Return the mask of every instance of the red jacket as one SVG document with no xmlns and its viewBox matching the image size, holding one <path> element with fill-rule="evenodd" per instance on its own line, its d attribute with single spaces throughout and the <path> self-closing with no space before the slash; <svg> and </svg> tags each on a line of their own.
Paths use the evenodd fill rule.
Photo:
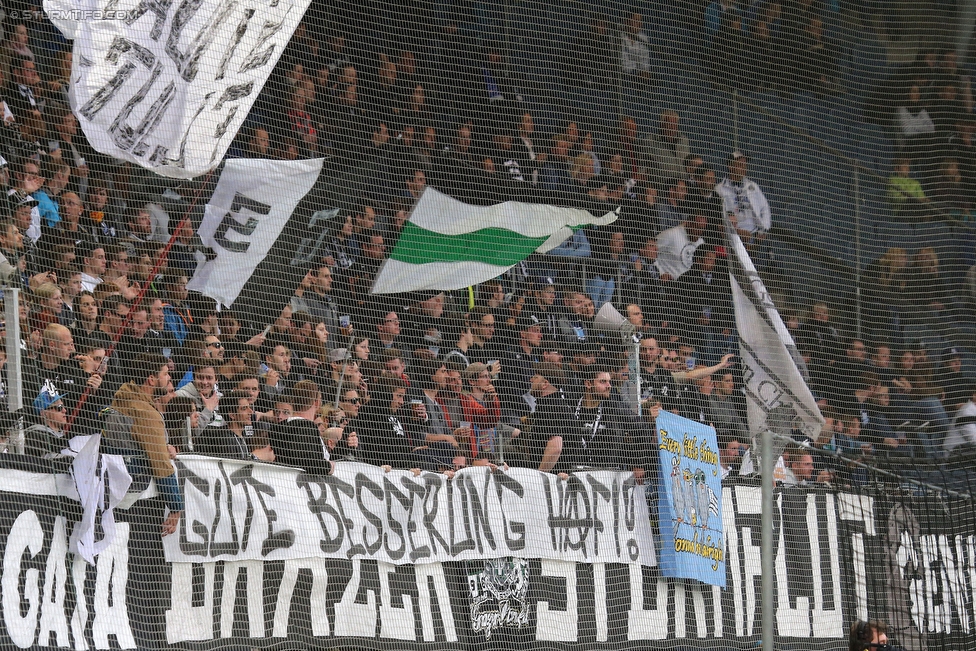
<svg viewBox="0 0 976 651">
<path fill-rule="evenodd" d="M 500 418 L 500 402 L 496 393 L 486 397 L 486 405 L 482 405 L 469 394 L 461 393 L 461 404 L 464 420 L 472 423 L 472 425 L 481 429 L 490 429 L 496 426 Z M 469 438 L 472 458 L 476 457 L 478 452 L 477 441 L 477 436 L 473 435 Z"/>
</svg>

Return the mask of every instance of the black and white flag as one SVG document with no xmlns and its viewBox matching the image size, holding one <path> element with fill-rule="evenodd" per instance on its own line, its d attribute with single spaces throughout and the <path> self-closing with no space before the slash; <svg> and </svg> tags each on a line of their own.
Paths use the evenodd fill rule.
<svg viewBox="0 0 976 651">
<path fill-rule="evenodd" d="M 72 107 L 88 140 L 99 152 L 141 165 L 165 177 L 193 178 L 218 166 L 308 7 L 311 0 L 291 0 L 228 2 L 148 2 L 137 0 L 44 0 L 45 11 L 67 38 L 74 40 L 70 93 Z"/>
<path fill-rule="evenodd" d="M 323 159 L 287 161 L 250 159 L 231 159 L 224 167 L 213 194 L 205 208 L 204 217 L 198 231 L 201 241 L 212 251 L 199 266 L 187 287 L 212 298 L 225 307 L 233 305 L 242 294 L 282 295 L 286 301 L 313 261 L 318 258 L 327 232 L 326 222 L 338 213 L 338 209 L 323 205 L 308 198 L 323 169 Z"/>
<path fill-rule="evenodd" d="M 824 421 L 814 398 L 805 380 L 806 367 L 788 330 L 782 320 L 740 237 L 726 220 L 726 225 L 730 246 L 729 264 L 731 288 L 743 367 L 743 379 L 746 390 L 748 427 L 754 440 L 767 430 L 787 436 L 798 430 L 813 439 L 817 438 Z M 774 449 L 782 451 L 783 441 L 774 441 Z M 744 461 L 742 471 L 745 475 L 749 471 Z"/>
</svg>

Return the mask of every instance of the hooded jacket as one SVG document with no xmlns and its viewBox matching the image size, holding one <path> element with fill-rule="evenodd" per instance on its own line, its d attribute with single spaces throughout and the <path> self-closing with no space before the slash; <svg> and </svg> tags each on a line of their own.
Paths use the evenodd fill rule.
<svg viewBox="0 0 976 651">
<path fill-rule="evenodd" d="M 137 384 L 130 382 L 123 385 L 116 393 L 111 408 L 119 413 L 132 419 L 131 436 L 145 452 L 151 475 L 155 478 L 158 490 L 171 510 L 180 511 L 184 508 L 175 474 L 175 469 L 169 457 L 167 446 L 167 435 L 163 419 L 149 395 L 142 391 Z"/>
</svg>

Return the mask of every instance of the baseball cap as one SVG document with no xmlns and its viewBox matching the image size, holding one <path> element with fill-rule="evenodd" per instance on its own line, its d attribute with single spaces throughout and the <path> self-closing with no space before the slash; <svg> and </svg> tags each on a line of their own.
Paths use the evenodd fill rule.
<svg viewBox="0 0 976 651">
<path fill-rule="evenodd" d="M 731 163 L 732 161 L 740 159 L 744 159 L 748 162 L 751 158 L 739 150 L 735 150 L 728 156 L 727 162 Z"/>
<path fill-rule="evenodd" d="M 56 402 L 63 399 L 65 396 L 61 394 L 53 393 L 46 389 L 42 389 L 38 396 L 33 400 L 33 405 L 38 414 L 45 410 L 50 408 Z"/>
<path fill-rule="evenodd" d="M 472 380 L 476 378 L 482 373 L 489 369 L 485 363 L 476 362 L 469 365 L 464 372 L 464 377 L 469 380 Z"/>
<path fill-rule="evenodd" d="M 962 357 L 962 353 L 959 349 L 954 347 L 946 348 L 942 356 L 947 359 L 957 357 Z"/>
<path fill-rule="evenodd" d="M 536 280 L 533 285 L 533 290 L 540 291 L 551 286 L 555 286 L 554 280 L 550 277 L 543 277 Z"/>
<path fill-rule="evenodd" d="M 542 327 L 542 322 L 534 315 L 529 315 L 525 316 L 521 316 L 516 319 L 516 329 L 520 331 L 528 329 L 537 326 Z"/>
</svg>

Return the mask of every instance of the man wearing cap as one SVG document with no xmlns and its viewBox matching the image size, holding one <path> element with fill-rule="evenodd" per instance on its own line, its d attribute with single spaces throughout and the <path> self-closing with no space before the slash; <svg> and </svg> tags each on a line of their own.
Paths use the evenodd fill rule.
<svg viewBox="0 0 976 651">
<path fill-rule="evenodd" d="M 760 187 L 753 181 L 746 177 L 749 158 L 737 149 L 728 158 L 728 176 L 714 188 L 723 201 L 723 211 L 733 218 L 733 223 L 746 245 L 762 240 L 771 227 L 771 216 L 769 204 Z"/>
<path fill-rule="evenodd" d="M 340 383 L 346 384 L 348 383 L 358 387 L 364 386 L 363 377 L 357 361 L 346 348 L 337 348 L 329 351 L 330 374 L 327 378 L 323 377 L 319 380 L 320 387 L 327 399 L 331 402 Z"/>
<path fill-rule="evenodd" d="M 527 316 L 534 316 L 542 325 L 543 339 L 549 341 L 555 341 L 559 334 L 559 311 L 556 305 L 556 291 L 555 284 L 552 278 L 546 277 L 539 280 L 534 286 L 534 290 L 525 305 L 522 313 Z"/>
<path fill-rule="evenodd" d="M 64 396 L 52 392 L 45 387 L 36 397 L 33 402 L 34 411 L 40 416 L 40 423 L 35 424 L 25 430 L 24 435 L 25 440 L 24 449 L 25 454 L 36 457 L 49 458 L 60 456 L 60 451 L 68 446 L 65 436 L 65 429 L 67 418 L 66 408 L 63 400 Z"/>
<path fill-rule="evenodd" d="M 17 190 L 8 195 L 8 205 L 13 221 L 29 241 L 32 247 L 41 236 L 40 217 L 37 200 L 24 190 Z"/>
<path fill-rule="evenodd" d="M 551 472 L 558 462 L 563 448 L 563 436 L 574 419 L 567 398 L 560 386 L 565 383 L 566 376 L 562 369 L 556 364 L 545 362 L 534 365 L 530 389 L 530 395 L 533 405 L 532 413 L 525 419 L 529 431 L 524 433 L 525 457 L 523 461 L 527 466 L 545 472 Z"/>
<path fill-rule="evenodd" d="M 542 324 L 535 315 L 519 317 L 516 322 L 518 342 L 507 351 L 503 358 L 502 369 L 498 384 L 503 407 L 520 416 L 529 410 L 522 396 L 529 392 L 535 364 L 541 361 L 538 350 L 543 340 Z"/>
</svg>

